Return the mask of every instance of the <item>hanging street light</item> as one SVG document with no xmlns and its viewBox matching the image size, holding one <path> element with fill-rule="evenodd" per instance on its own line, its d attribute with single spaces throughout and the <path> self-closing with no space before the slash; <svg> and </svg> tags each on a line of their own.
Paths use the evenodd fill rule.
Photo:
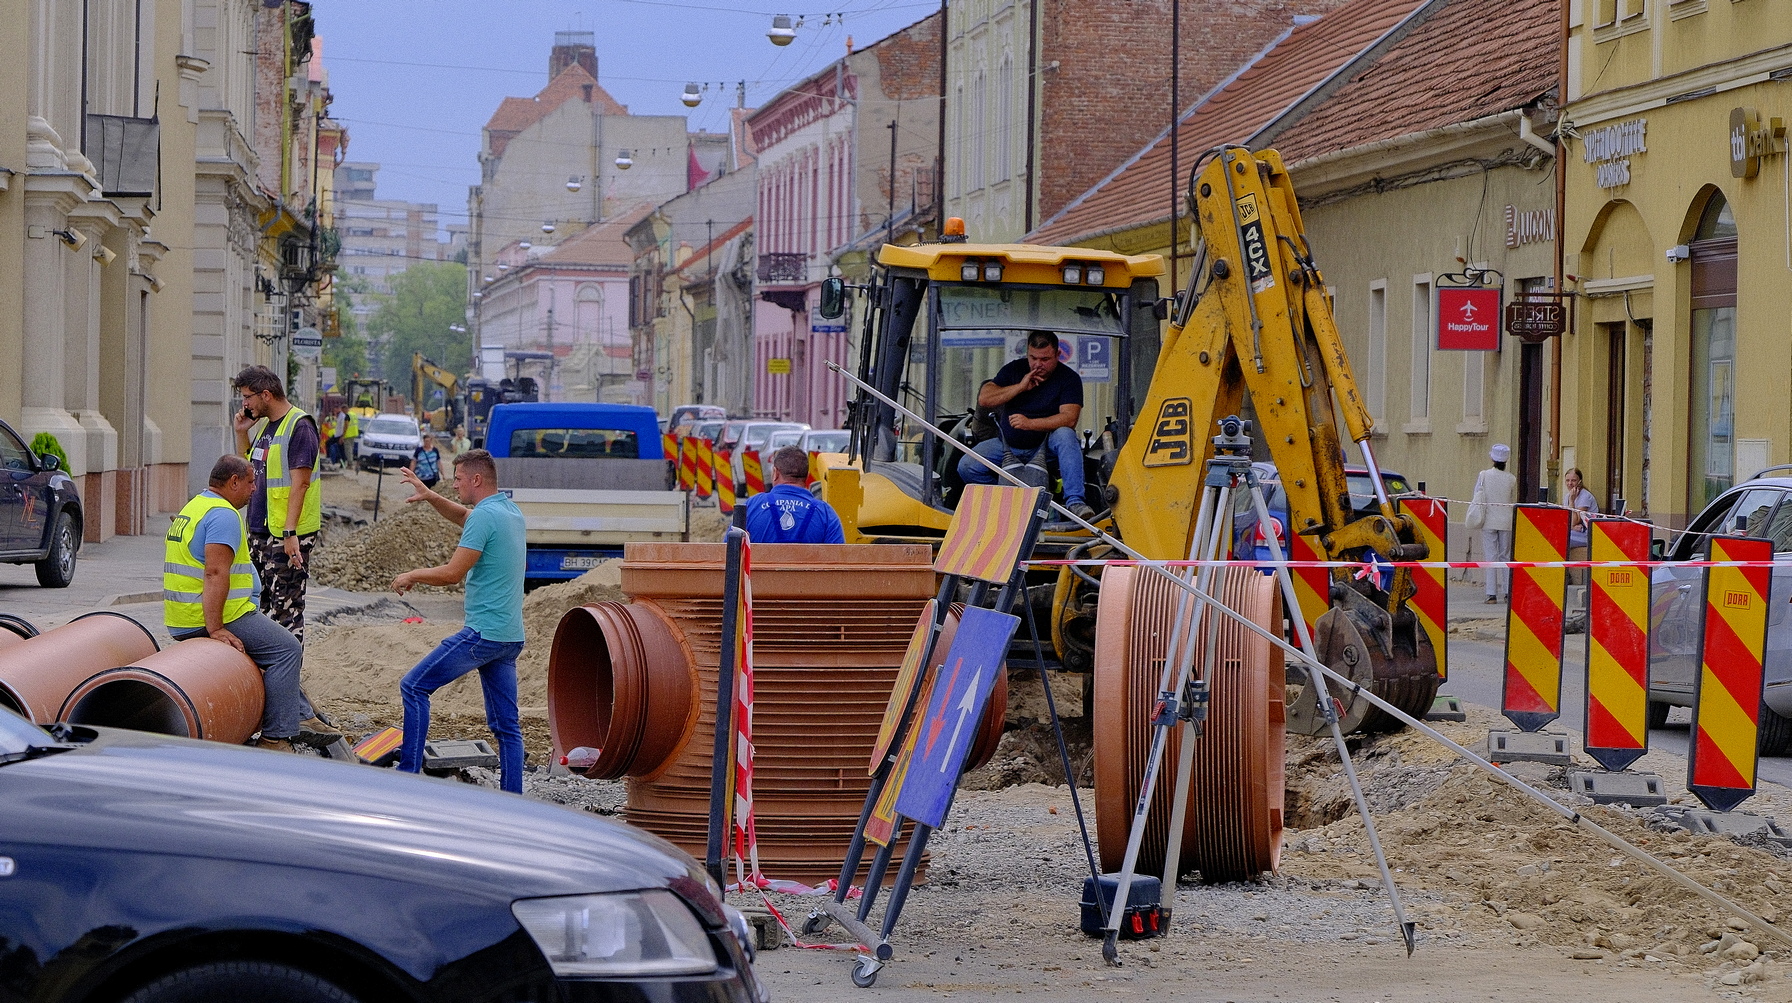
<svg viewBox="0 0 1792 1003">
<path fill-rule="evenodd" d="M 790 16 L 782 14 L 774 16 L 771 29 L 767 33 L 768 39 L 775 45 L 781 47 L 787 46 L 795 39 L 795 27 Z"/>
<path fill-rule="evenodd" d="M 582 179 L 578 176 L 571 176 L 567 181 L 565 187 L 570 192 L 577 192 L 581 190 L 582 186 Z"/>
<path fill-rule="evenodd" d="M 703 98 L 698 83 L 692 82 L 686 85 L 681 96 L 682 103 L 687 107 L 696 108 L 701 102 Z"/>
<path fill-rule="evenodd" d="M 630 154 L 630 150 L 626 149 L 621 149 L 614 163 L 617 168 L 621 170 L 626 170 L 633 166 L 633 161 Z"/>
<path fill-rule="evenodd" d="M 555 225 L 551 222 L 544 222 L 541 226 L 541 232 L 545 234 L 551 234 L 555 232 Z"/>
<path fill-rule="evenodd" d="M 532 243 L 526 239 L 518 242 L 518 248 L 525 250 L 532 248 Z"/>
</svg>

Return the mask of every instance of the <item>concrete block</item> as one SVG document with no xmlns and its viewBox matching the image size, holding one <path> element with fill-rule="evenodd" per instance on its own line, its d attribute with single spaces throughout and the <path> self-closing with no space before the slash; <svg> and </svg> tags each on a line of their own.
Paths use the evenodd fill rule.
<svg viewBox="0 0 1792 1003">
<path fill-rule="evenodd" d="M 1424 719 L 1428 721 L 1451 721 L 1460 722 L 1466 720 L 1466 713 L 1459 698 L 1444 694 L 1440 694 L 1435 697 L 1432 707 L 1426 714 Z"/>
<path fill-rule="evenodd" d="M 1599 771 L 1574 771 L 1569 774 L 1570 789 L 1600 804 L 1626 804 L 1638 807 L 1665 805 L 1667 800 L 1661 777 L 1650 773 L 1615 773 Z"/>
<path fill-rule="evenodd" d="M 499 767 L 499 758 L 486 740 L 447 740 L 424 743 L 423 771 L 431 774 L 446 773 L 469 767 L 483 767 L 495 769 Z"/>
<path fill-rule="evenodd" d="M 1566 734 L 1547 732 L 1524 732 L 1513 730 L 1493 730 L 1489 732 L 1486 748 L 1486 758 L 1493 763 L 1534 762 L 1560 766 L 1572 766 L 1572 757 L 1569 748 L 1569 738 Z"/>
<path fill-rule="evenodd" d="M 1658 808 L 1655 814 L 1666 818 L 1690 832 L 1706 835 L 1745 836 L 1761 834 L 1771 841 L 1792 847 L 1792 837 L 1773 818 L 1746 811 L 1716 812 L 1698 808 L 1688 808 L 1672 805 Z"/>
</svg>

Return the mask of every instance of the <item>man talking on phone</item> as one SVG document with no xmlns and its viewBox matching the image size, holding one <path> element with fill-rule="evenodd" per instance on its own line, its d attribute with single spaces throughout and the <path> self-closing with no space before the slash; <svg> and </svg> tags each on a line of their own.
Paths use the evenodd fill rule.
<svg viewBox="0 0 1792 1003">
<path fill-rule="evenodd" d="M 252 560 L 263 583 L 260 610 L 303 642 L 307 564 L 321 526 L 321 490 L 317 473 L 321 459 L 321 439 L 316 419 L 288 401 L 281 380 L 268 367 L 256 365 L 243 369 L 232 382 L 244 405 L 234 418 L 238 451 L 247 457 L 255 473 L 255 489 L 248 503 L 247 518 Z"/>
<path fill-rule="evenodd" d="M 996 436 L 975 444 L 973 452 L 1001 465 L 1004 446 L 1020 461 L 1025 462 L 1041 448 L 1049 448 L 1058 461 L 1065 507 L 1086 520 L 1096 514 L 1084 500 L 1085 484 L 1082 449 L 1075 430 L 1083 403 L 1083 387 L 1079 374 L 1059 362 L 1059 339 L 1053 331 L 1036 329 L 1028 334 L 1026 357 L 1009 362 L 979 388 L 976 407 L 995 411 Z M 994 484 L 996 475 L 967 455 L 957 465 L 957 473 L 967 483 Z"/>
</svg>

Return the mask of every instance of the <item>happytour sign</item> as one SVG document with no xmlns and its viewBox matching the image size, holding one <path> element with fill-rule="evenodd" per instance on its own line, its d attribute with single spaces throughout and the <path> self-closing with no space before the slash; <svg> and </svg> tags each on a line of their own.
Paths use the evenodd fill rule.
<svg viewBox="0 0 1792 1003">
<path fill-rule="evenodd" d="M 1498 351 L 1501 320 L 1501 290 L 1497 288 L 1441 286 L 1437 288 L 1435 317 L 1436 337 L 1435 343 L 1438 350 L 1482 351 Z"/>
</svg>

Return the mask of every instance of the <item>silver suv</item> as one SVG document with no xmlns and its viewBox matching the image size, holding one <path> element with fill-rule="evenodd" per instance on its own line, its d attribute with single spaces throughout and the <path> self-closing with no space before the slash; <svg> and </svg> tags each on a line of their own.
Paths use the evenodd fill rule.
<svg viewBox="0 0 1792 1003">
<path fill-rule="evenodd" d="M 1711 534 L 1752 536 L 1772 540 L 1775 560 L 1790 563 L 1773 568 L 1765 662 L 1765 694 L 1759 722 L 1759 750 L 1764 755 L 1792 754 L 1792 615 L 1792 507 L 1792 467 L 1773 467 L 1730 489 L 1705 508 L 1673 543 L 1664 558 L 1669 561 L 1695 561 L 1707 559 Z M 1664 725 L 1671 706 L 1692 706 L 1700 667 L 1704 568 L 1658 566 L 1652 575 L 1649 689 L 1649 727 Z"/>
</svg>

